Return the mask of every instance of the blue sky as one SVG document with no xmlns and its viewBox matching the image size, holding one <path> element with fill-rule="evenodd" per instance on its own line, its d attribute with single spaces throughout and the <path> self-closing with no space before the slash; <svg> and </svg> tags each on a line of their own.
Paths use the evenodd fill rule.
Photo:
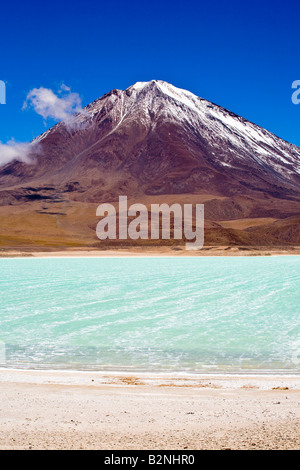
<svg viewBox="0 0 300 470">
<path fill-rule="evenodd" d="M 80 95 L 84 106 L 114 88 L 124 89 L 137 81 L 156 79 L 164 80 L 216 103 L 266 128 L 277 135 L 300 146 L 300 105 L 294 105 L 291 100 L 293 80 L 300 80 L 300 4 L 299 0 L 271 1 L 185 1 L 113 2 L 91 1 L 79 2 L 69 1 L 59 2 L 55 0 L 50 2 L 1 2 L 0 52 L 0 79 L 6 82 L 7 105 L 0 105 L 0 140 L 3 144 L 13 138 L 19 142 L 29 141 L 53 125 L 56 121 L 50 119 L 46 121 L 31 108 L 21 109 L 30 89 L 42 87 L 48 88 L 56 92 L 63 83 Z"/>
</svg>

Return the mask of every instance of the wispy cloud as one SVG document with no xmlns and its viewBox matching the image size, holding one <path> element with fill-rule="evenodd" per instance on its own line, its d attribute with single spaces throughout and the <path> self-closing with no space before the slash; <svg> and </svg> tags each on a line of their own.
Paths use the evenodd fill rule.
<svg viewBox="0 0 300 470">
<path fill-rule="evenodd" d="M 13 140 L 9 140 L 6 144 L 0 143 L 0 167 L 5 165 L 15 160 L 23 162 L 28 164 L 33 162 L 31 154 L 38 152 L 39 148 L 38 144 L 24 143 L 18 143 Z"/>
<path fill-rule="evenodd" d="M 32 107 L 36 113 L 43 117 L 45 121 L 50 118 L 56 121 L 67 121 L 75 113 L 82 112 L 81 99 L 78 93 L 71 92 L 70 88 L 63 84 L 56 94 L 50 89 L 42 87 L 32 89 L 28 94 L 24 103 L 23 108 Z"/>
</svg>

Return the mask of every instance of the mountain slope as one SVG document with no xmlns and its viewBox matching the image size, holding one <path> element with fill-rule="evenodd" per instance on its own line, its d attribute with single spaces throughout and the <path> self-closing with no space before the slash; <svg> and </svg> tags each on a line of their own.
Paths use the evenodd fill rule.
<svg viewBox="0 0 300 470">
<path fill-rule="evenodd" d="M 18 205 L 40 203 L 39 211 L 65 213 L 74 203 L 91 204 L 114 201 L 123 193 L 136 202 L 151 201 L 151 197 L 159 197 L 162 203 L 172 194 L 179 203 L 189 195 L 190 200 L 201 202 L 201 198 L 206 200 L 205 212 L 207 220 L 213 221 L 261 217 L 284 218 L 299 215 L 300 187 L 300 149 L 258 126 L 217 105 L 162 81 L 155 80 L 148 82 L 139 82 L 125 90 L 114 90 L 87 106 L 82 113 L 74 116 L 71 122 L 58 124 L 33 141 L 39 144 L 39 152 L 32 154 L 32 165 L 14 162 L 0 169 L 0 193 L 2 205 Z M 252 230 L 247 232 L 246 243 L 251 236 Z M 63 204 L 65 209 L 52 209 Z M 231 230 L 220 226 L 220 230 Z"/>
</svg>

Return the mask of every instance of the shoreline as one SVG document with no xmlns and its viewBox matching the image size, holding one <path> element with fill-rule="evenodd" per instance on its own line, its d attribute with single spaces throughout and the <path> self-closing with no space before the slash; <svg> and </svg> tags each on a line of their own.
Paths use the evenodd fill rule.
<svg viewBox="0 0 300 470">
<path fill-rule="evenodd" d="M 300 376 L 227 376 L 221 375 L 181 376 L 177 374 L 161 375 L 82 371 L 49 371 L 0 369 L 0 449 L 30 449 L 139 450 L 249 449 L 300 449 L 300 432 L 299 428 Z"/>
<path fill-rule="evenodd" d="M 296 247 L 293 249 L 279 250 L 281 249 L 264 249 L 260 250 L 256 249 L 240 249 L 236 247 L 231 247 L 208 248 L 196 251 L 190 250 L 174 250 L 163 247 L 159 249 L 139 249 L 135 248 L 123 249 L 92 250 L 84 249 L 80 249 L 49 251 L 33 251 L 10 250 L 0 251 L 0 258 L 77 258 L 113 258 L 156 257 L 182 257 L 186 258 L 193 257 L 243 257 L 284 256 L 300 256 L 300 248 Z"/>
<path fill-rule="evenodd" d="M 175 387 L 178 386 L 208 387 L 228 388 L 235 389 L 250 383 L 257 388 L 262 389 L 271 389 L 284 383 L 289 383 L 289 389 L 300 390 L 300 373 L 290 372 L 248 372 L 231 372 L 227 373 L 218 371 L 216 372 L 184 372 L 179 371 L 167 372 L 123 370 L 87 370 L 65 369 L 33 369 L 11 368 L 0 367 L 0 384 L 4 382 L 24 383 L 41 384 L 45 385 L 50 382 L 59 385 L 70 385 L 83 386 L 90 385 L 90 381 L 97 381 L 94 385 L 115 385 L 119 386 L 126 385 L 165 386 L 170 385 Z"/>
</svg>

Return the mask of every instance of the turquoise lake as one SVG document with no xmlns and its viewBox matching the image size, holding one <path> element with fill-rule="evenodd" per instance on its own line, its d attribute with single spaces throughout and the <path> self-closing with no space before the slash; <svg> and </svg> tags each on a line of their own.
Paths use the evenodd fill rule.
<svg viewBox="0 0 300 470">
<path fill-rule="evenodd" d="M 277 256 L 261 257 L 242 256 L 238 257 L 165 257 L 119 258 L 13 258 L 0 260 L 0 366 L 9 368 L 99 370 L 206 373 L 298 373 L 300 369 L 300 256 Z"/>
</svg>

